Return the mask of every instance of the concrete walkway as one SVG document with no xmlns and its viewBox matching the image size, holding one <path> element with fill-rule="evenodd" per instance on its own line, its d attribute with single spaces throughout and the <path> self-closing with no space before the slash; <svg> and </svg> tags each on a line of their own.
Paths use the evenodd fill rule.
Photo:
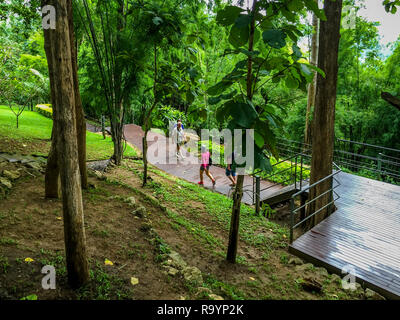
<svg viewBox="0 0 400 320">
<path fill-rule="evenodd" d="M 165 136 L 159 133 L 149 132 L 147 140 L 149 146 L 148 155 L 148 159 L 151 164 L 164 171 L 170 174 L 183 179 L 189 182 L 196 183 L 200 180 L 199 175 L 200 164 L 197 158 L 195 157 L 184 148 L 183 154 L 186 158 L 177 160 L 176 153 L 176 145 L 169 145 Z M 225 174 L 225 169 L 214 165 L 209 170 L 216 180 L 216 185 L 213 187 L 210 179 L 204 174 L 204 187 L 228 196 L 232 196 L 233 188 L 228 185 L 232 184 Z M 124 134 L 128 142 L 134 145 L 140 150 L 142 150 L 142 140 L 144 133 L 140 126 L 130 124 L 124 126 Z M 253 178 L 249 176 L 245 176 L 244 187 L 245 191 L 241 202 L 252 205 L 253 203 L 252 195 L 253 183 Z M 265 198 L 268 194 L 272 194 L 282 188 L 281 186 L 274 186 L 270 181 L 261 181 L 261 189 L 271 187 L 264 192 L 261 192 L 261 198 Z M 158 160 L 160 155 L 164 155 L 162 161 Z"/>
<path fill-rule="evenodd" d="M 200 180 L 199 174 L 200 164 L 199 160 L 192 154 L 187 151 L 187 148 L 183 148 L 183 154 L 186 159 L 177 159 L 176 154 L 176 145 L 169 145 L 168 140 L 164 135 L 150 131 L 147 138 L 148 144 L 148 161 L 156 167 L 170 174 L 195 184 Z M 228 196 L 232 196 L 234 188 L 230 187 L 231 181 L 225 176 L 225 169 L 214 165 L 209 170 L 216 180 L 216 185 L 213 187 L 210 179 L 204 174 L 204 187 L 217 192 Z M 124 125 L 124 134 L 127 141 L 142 151 L 143 150 L 142 141 L 144 133 L 140 126 L 132 124 Z M 252 192 L 253 188 L 253 178 L 249 176 L 245 176 L 244 185 L 244 192 L 242 202 L 253 206 Z M 283 187 L 279 185 L 274 186 L 274 183 L 262 180 L 261 183 L 261 190 L 268 188 L 267 190 L 261 192 L 261 199 L 265 198 L 273 194 Z M 87 125 L 87 130 L 98 133 L 99 129 L 91 125 Z"/>
</svg>

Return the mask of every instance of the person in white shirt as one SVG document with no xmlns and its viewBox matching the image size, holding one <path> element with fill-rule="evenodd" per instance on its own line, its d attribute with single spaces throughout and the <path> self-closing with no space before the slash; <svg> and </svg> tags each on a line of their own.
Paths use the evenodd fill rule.
<svg viewBox="0 0 400 320">
<path fill-rule="evenodd" d="M 186 138 L 181 120 L 179 119 L 177 122 L 177 124 L 173 131 L 173 141 L 176 143 L 177 147 L 176 157 L 180 157 L 183 159 L 185 158 L 182 153 L 182 147 L 184 144 L 186 140 Z"/>
</svg>

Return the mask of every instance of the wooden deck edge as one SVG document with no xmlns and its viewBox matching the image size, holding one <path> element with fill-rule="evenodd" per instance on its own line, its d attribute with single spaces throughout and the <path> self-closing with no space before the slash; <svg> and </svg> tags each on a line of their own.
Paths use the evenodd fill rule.
<svg viewBox="0 0 400 320">
<path fill-rule="evenodd" d="M 271 195 L 261 200 L 262 203 L 265 203 L 271 206 L 288 200 L 292 197 L 292 195 L 298 191 L 299 190 L 292 188 L 286 188 L 279 190 Z"/>
<path fill-rule="evenodd" d="M 318 267 L 322 267 L 328 270 L 328 272 L 336 274 L 342 277 L 343 275 L 341 269 L 327 263 L 322 260 L 311 255 L 301 251 L 295 248 L 291 245 L 289 245 L 288 251 L 292 254 L 297 256 L 309 262 Z M 392 300 L 400 300 L 400 296 L 399 296 L 376 285 L 359 277 L 356 277 L 356 281 L 364 288 L 368 288 L 380 294 L 386 298 Z"/>
</svg>

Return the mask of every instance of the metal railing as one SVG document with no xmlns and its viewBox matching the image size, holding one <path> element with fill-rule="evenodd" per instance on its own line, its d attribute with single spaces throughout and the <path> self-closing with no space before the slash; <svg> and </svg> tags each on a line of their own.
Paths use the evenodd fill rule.
<svg viewBox="0 0 400 320">
<path fill-rule="evenodd" d="M 295 190 L 301 190 L 304 182 L 307 180 L 305 172 L 310 172 L 310 168 L 305 165 L 305 159 L 308 159 L 308 155 L 299 152 L 298 154 L 291 156 L 272 165 L 272 170 L 269 174 L 261 170 L 257 170 L 251 174 L 253 181 L 251 193 L 252 197 L 252 202 L 256 209 L 256 214 L 260 214 L 261 204 L 261 193 L 279 185 L 294 185 Z M 267 180 L 274 183 L 262 189 L 261 189 L 261 179 Z M 280 166 L 285 163 L 288 164 L 290 160 L 290 164 L 287 168 L 280 169 Z M 244 191 L 251 191 L 245 188 L 244 188 Z"/>
<path fill-rule="evenodd" d="M 340 182 L 335 177 L 342 171 L 337 164 L 333 163 L 334 168 L 333 173 L 318 181 L 302 189 L 296 193 L 292 195 L 291 200 L 290 235 L 290 243 L 294 242 L 293 241 L 293 231 L 302 224 L 310 219 L 323 210 L 327 209 L 329 214 L 332 213 L 332 208 L 334 204 L 340 197 L 335 190 L 337 188 L 340 186 Z M 331 180 L 331 187 L 327 190 L 315 197 L 311 199 L 309 199 L 310 192 L 309 191 L 327 180 Z M 310 213 L 306 216 L 307 210 L 310 206 L 310 204 L 314 202 L 329 193 L 329 202 L 314 212 Z M 299 214 L 301 214 L 300 220 L 295 224 L 295 217 Z M 296 207 L 296 198 L 300 197 L 300 206 Z"/>
<path fill-rule="evenodd" d="M 352 173 L 365 176 L 369 178 L 379 180 L 390 183 L 400 184 L 400 150 L 364 143 L 341 139 L 335 139 L 334 162 L 339 165 L 342 169 L 347 169 Z M 281 138 L 277 138 L 277 146 L 279 153 L 285 157 L 297 154 L 301 149 L 303 154 L 311 155 L 311 146 L 300 142 Z"/>
</svg>

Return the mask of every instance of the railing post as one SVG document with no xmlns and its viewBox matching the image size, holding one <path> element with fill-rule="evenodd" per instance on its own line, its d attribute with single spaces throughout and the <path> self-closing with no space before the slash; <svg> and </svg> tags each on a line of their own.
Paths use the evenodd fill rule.
<svg viewBox="0 0 400 320">
<path fill-rule="evenodd" d="M 302 186 L 303 174 L 303 154 L 301 154 L 301 160 L 300 158 L 301 163 L 300 174 L 300 190 L 302 190 Z"/>
<path fill-rule="evenodd" d="M 294 199 L 292 196 L 290 205 L 291 209 L 290 226 L 290 244 L 292 244 L 293 240 L 293 234 L 294 218 Z"/>
<path fill-rule="evenodd" d="M 257 175 L 255 178 L 256 180 L 256 191 L 255 195 L 256 199 L 256 214 L 259 215 L 260 213 L 260 176 Z"/>
<path fill-rule="evenodd" d="M 378 155 L 377 165 L 378 165 L 379 180 L 383 180 L 383 176 L 381 172 L 382 172 L 382 155 L 384 154 L 380 153 Z"/>
<path fill-rule="evenodd" d="M 298 158 L 296 155 L 295 160 L 295 172 L 294 176 L 295 178 L 294 177 L 295 190 L 297 187 L 297 158 Z"/>
<path fill-rule="evenodd" d="M 252 191 L 252 202 L 254 206 L 255 204 L 255 187 L 256 181 L 254 173 L 253 172 L 252 180 L 253 178 Z"/>
</svg>

